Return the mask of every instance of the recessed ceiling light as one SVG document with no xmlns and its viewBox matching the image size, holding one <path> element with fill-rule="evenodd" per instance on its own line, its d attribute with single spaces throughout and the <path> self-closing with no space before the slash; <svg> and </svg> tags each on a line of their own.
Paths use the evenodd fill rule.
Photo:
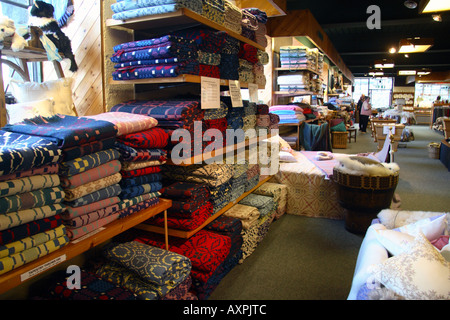
<svg viewBox="0 0 450 320">
<path fill-rule="evenodd" d="M 389 49 L 389 53 L 393 54 L 397 52 L 397 49 L 394 47 L 393 47 Z"/>
<path fill-rule="evenodd" d="M 450 0 L 421 0 L 420 4 L 419 13 L 430 13 L 442 11 L 446 11 L 450 10 Z"/>
<path fill-rule="evenodd" d="M 399 70 L 398 73 L 398 75 L 416 75 L 416 70 Z"/>
<path fill-rule="evenodd" d="M 404 2 L 404 4 L 407 8 L 411 9 L 415 9 L 417 7 L 417 3 L 416 2 L 411 0 L 408 0 Z"/>
<path fill-rule="evenodd" d="M 435 14 L 433 15 L 432 16 L 433 20 L 437 22 L 442 22 L 442 18 L 440 14 Z"/>
<path fill-rule="evenodd" d="M 430 38 L 407 38 L 409 39 L 404 39 L 400 40 L 399 44 L 399 48 L 398 52 L 401 53 L 413 53 L 424 52 L 430 48 L 434 44 L 434 40 Z"/>
<path fill-rule="evenodd" d="M 392 60 L 382 59 L 384 60 L 376 60 L 374 66 L 376 68 L 393 68 L 394 66 L 394 61 Z"/>
</svg>

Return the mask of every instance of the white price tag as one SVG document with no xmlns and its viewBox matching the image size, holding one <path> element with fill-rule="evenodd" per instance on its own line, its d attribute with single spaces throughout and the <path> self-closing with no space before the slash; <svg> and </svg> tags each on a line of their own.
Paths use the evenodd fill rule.
<svg viewBox="0 0 450 320">
<path fill-rule="evenodd" d="M 232 104 L 232 107 L 243 107 L 242 97 L 241 95 L 240 82 L 237 80 L 229 80 L 229 87 Z"/>
<path fill-rule="evenodd" d="M 258 103 L 258 86 L 257 84 L 253 84 L 249 83 L 248 85 L 249 93 L 249 101 L 251 102 Z"/>
<path fill-rule="evenodd" d="M 201 109 L 215 109 L 220 108 L 220 79 L 216 78 L 205 77 L 201 76 Z"/>
</svg>

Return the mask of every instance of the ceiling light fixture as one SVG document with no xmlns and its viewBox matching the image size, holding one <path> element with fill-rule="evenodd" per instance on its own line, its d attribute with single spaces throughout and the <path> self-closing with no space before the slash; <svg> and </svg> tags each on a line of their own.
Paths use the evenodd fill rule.
<svg viewBox="0 0 450 320">
<path fill-rule="evenodd" d="M 410 9 L 415 9 L 417 7 L 417 3 L 416 2 L 411 0 L 408 0 L 404 2 L 405 7 L 409 8 Z"/>
<path fill-rule="evenodd" d="M 424 68 L 422 69 L 417 71 L 417 75 L 421 76 L 430 74 L 431 72 L 431 70 L 429 69 Z"/>
<path fill-rule="evenodd" d="M 432 17 L 434 21 L 438 22 L 442 22 L 442 18 L 440 14 L 433 14 Z"/>
<path fill-rule="evenodd" d="M 404 39 L 400 40 L 399 44 L 399 48 L 398 52 L 401 53 L 413 53 L 424 52 L 430 48 L 434 44 L 434 40 L 430 38 L 407 38 L 409 39 Z"/>
<path fill-rule="evenodd" d="M 386 68 L 393 68 L 394 66 L 394 61 L 392 60 L 382 59 L 384 60 L 376 60 L 374 66 L 374 67 L 379 69 Z"/>
<path fill-rule="evenodd" d="M 419 9 L 419 13 L 430 13 L 442 11 L 446 11 L 450 10 L 450 0 L 421 0 L 420 2 Z"/>
<path fill-rule="evenodd" d="M 391 47 L 389 50 L 389 53 L 394 54 L 398 51 L 397 50 L 395 47 Z"/>
<path fill-rule="evenodd" d="M 399 76 L 403 76 L 416 75 L 416 70 L 399 70 L 398 73 Z"/>
</svg>

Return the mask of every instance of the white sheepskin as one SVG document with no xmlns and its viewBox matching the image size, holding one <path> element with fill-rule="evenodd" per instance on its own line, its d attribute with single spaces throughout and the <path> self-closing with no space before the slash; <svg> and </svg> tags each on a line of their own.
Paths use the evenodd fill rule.
<svg viewBox="0 0 450 320">
<path fill-rule="evenodd" d="M 413 223 L 417 221 L 422 219 L 429 218 L 441 215 L 446 212 L 419 211 L 396 210 L 388 209 L 384 209 L 379 212 L 377 216 L 382 224 L 388 229 L 392 229 Z M 447 213 L 447 218 L 450 222 L 450 213 Z"/>
<path fill-rule="evenodd" d="M 364 164 L 357 160 L 355 160 L 349 157 L 342 157 L 338 159 L 339 162 L 337 166 L 340 172 L 347 174 L 356 175 L 379 176 L 389 176 L 396 172 L 400 170 L 399 166 L 395 163 L 384 163 L 368 164 Z"/>
</svg>

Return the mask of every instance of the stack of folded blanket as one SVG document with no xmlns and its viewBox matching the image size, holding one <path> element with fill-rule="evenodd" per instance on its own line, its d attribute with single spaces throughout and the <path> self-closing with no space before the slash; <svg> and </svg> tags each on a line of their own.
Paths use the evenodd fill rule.
<svg viewBox="0 0 450 320">
<path fill-rule="evenodd" d="M 268 18 L 266 12 L 263 11 L 257 8 L 246 8 L 245 11 L 253 15 L 256 19 L 258 23 L 258 27 L 255 31 L 255 42 L 259 44 L 264 47 L 268 46 L 267 45 L 267 40 L 266 36 L 267 32 L 266 24 Z"/>
<path fill-rule="evenodd" d="M 312 52 L 309 48 L 305 47 L 297 46 L 281 46 L 280 49 L 280 66 L 284 68 L 298 69 L 303 68 L 309 68 L 315 70 L 316 68 L 314 61 L 314 57 L 312 56 Z"/>
<path fill-rule="evenodd" d="M 65 194 L 60 185 L 60 180 L 58 174 L 58 162 L 61 156 L 61 150 L 55 143 L 40 137 L 0 130 L 0 268 L 0 274 L 5 273 L 48 254 L 66 245 L 69 241 L 60 215 L 66 209 L 62 203 Z"/>
<path fill-rule="evenodd" d="M 232 178 L 230 179 L 231 189 L 230 202 L 234 201 L 238 198 L 244 193 L 246 192 L 247 178 L 247 171 L 248 165 L 247 163 L 241 164 L 236 162 L 233 166 L 234 166 L 234 174 Z"/>
<path fill-rule="evenodd" d="M 243 123 L 244 121 L 243 130 L 245 131 L 250 130 L 254 130 L 256 127 L 256 113 L 257 111 L 255 102 L 251 102 L 247 100 L 243 100 L 244 110 L 244 114 Z"/>
<path fill-rule="evenodd" d="M 240 49 L 240 41 L 227 34 L 225 36 L 225 42 L 223 45 L 221 55 L 221 62 L 219 66 L 221 79 L 234 80 L 239 80 L 239 70 L 238 72 L 239 64 L 239 56 L 238 56 Z"/>
<path fill-rule="evenodd" d="M 222 102 L 224 102 L 228 107 L 228 112 L 226 117 L 227 121 L 227 129 L 232 129 L 234 130 L 243 129 L 244 125 L 244 121 L 243 120 L 245 114 L 244 113 L 244 107 L 233 107 L 231 100 L 231 97 L 227 96 L 221 96 L 220 98 Z M 236 139 L 233 141 L 227 141 L 227 145 L 232 145 L 238 142 L 241 142 Z"/>
<path fill-rule="evenodd" d="M 121 164 L 120 173 L 122 177 L 120 184 L 122 189 L 119 198 L 121 199 L 120 206 L 120 218 L 124 217 L 135 212 L 158 204 L 160 195 L 159 191 L 162 187 L 161 165 L 165 164 L 165 159 L 149 159 L 138 161 L 126 160 L 121 156 Z M 123 112 L 108 112 L 89 117 L 112 122 L 116 125 L 118 129 L 116 145 L 123 146 L 116 149 L 121 153 L 124 148 L 131 148 L 135 150 L 164 150 L 168 143 L 168 134 L 162 129 L 157 127 L 158 121 L 154 118 L 146 115 L 134 114 Z"/>
<path fill-rule="evenodd" d="M 224 25 L 225 15 L 225 9 L 224 0 L 202 0 L 203 6 L 202 11 L 202 15 L 208 19 L 220 25 Z"/>
<path fill-rule="evenodd" d="M 199 71 L 198 75 L 215 78 L 220 78 L 220 70 L 219 66 L 221 61 L 221 53 L 225 40 L 226 32 L 210 29 L 203 27 L 194 27 L 177 31 L 173 33 L 175 36 L 194 41 L 198 49 L 198 57 Z"/>
<path fill-rule="evenodd" d="M 197 152 L 203 152 L 204 143 L 201 135 L 195 139 L 194 132 L 196 121 L 201 125 L 199 133 L 203 135 L 204 129 L 203 125 L 204 111 L 201 109 L 199 100 L 189 99 L 174 99 L 170 100 L 151 100 L 139 101 L 133 100 L 124 102 L 116 105 L 111 108 L 111 112 L 124 112 L 145 115 L 155 118 L 158 122 L 157 127 L 162 128 L 169 134 L 169 142 L 167 146 L 167 151 L 171 153 L 173 148 L 178 145 L 176 151 L 179 152 L 175 155 L 181 159 L 189 158 Z M 191 136 L 187 141 L 183 140 L 183 136 L 173 136 L 172 134 L 177 129 L 186 129 Z"/>
<path fill-rule="evenodd" d="M 213 206 L 210 200 L 210 191 L 207 186 L 200 184 L 184 182 L 176 182 L 164 187 L 161 191 L 162 197 L 172 200 L 172 207 L 167 210 L 167 223 L 169 228 L 188 231 L 196 229 L 206 221 L 213 214 Z M 158 215 L 146 221 L 145 224 L 155 225 L 160 227 L 164 227 L 164 218 Z"/>
<path fill-rule="evenodd" d="M 250 229 L 257 226 L 259 217 L 260 216 L 259 211 L 256 207 L 245 205 L 238 203 L 232 207 L 225 212 L 224 216 L 236 218 L 241 220 L 242 227 L 243 231 Z"/>
<path fill-rule="evenodd" d="M 136 0 L 132 1 L 124 0 L 117 0 L 117 2 L 110 5 L 113 12 L 112 18 L 118 20 L 125 20 L 140 17 L 158 14 L 162 14 L 170 12 L 174 12 L 182 8 L 187 8 L 199 14 L 202 14 L 202 0 L 163 0 L 165 1 L 157 0 Z"/>
<path fill-rule="evenodd" d="M 199 288 L 199 284 L 206 283 L 215 273 L 218 269 L 226 260 L 230 253 L 231 247 L 231 241 L 230 237 L 207 230 L 203 229 L 187 239 L 172 237 L 169 242 L 169 250 L 189 258 L 192 264 L 191 275 L 193 283 L 192 291 L 197 295 L 197 288 Z M 142 243 L 161 248 L 165 248 L 164 236 L 148 232 L 138 231 L 133 231 L 136 235 L 134 240 Z"/>
<path fill-rule="evenodd" d="M 259 23 L 257 18 L 249 11 L 245 9 L 241 9 L 242 14 L 242 18 L 241 22 L 242 30 L 241 35 L 253 41 L 255 41 L 256 36 L 255 33 L 256 31 L 259 27 Z"/>
<path fill-rule="evenodd" d="M 293 104 L 291 105 L 279 105 L 271 106 L 269 109 L 270 113 L 277 115 L 278 115 L 279 119 L 279 124 L 290 123 L 299 123 L 305 120 L 306 120 L 306 118 L 303 112 L 303 109 L 299 106 Z"/>
<path fill-rule="evenodd" d="M 311 85 L 310 76 L 308 72 L 298 71 L 293 74 L 281 75 L 277 76 L 277 82 L 280 91 L 282 91 L 291 93 L 299 91 L 307 91 L 311 90 Z"/>
<path fill-rule="evenodd" d="M 199 74 L 198 51 L 197 45 L 194 41 L 172 35 L 165 35 L 161 37 L 136 41 L 121 44 L 114 47 L 114 53 L 110 59 L 115 65 L 115 69 L 112 74 L 114 80 L 128 80 L 154 78 L 176 77 L 182 74 Z"/>
<path fill-rule="evenodd" d="M 257 104 L 256 121 L 256 128 L 258 135 L 262 134 L 266 134 L 268 133 L 268 129 L 270 125 L 269 106 L 265 104 Z"/>
<path fill-rule="evenodd" d="M 114 210 L 91 211 L 96 202 L 104 200 L 114 202 L 121 191 L 120 184 L 121 176 L 118 171 L 118 164 L 115 160 L 119 159 L 120 154 L 114 147 L 117 131 L 117 127 L 112 122 L 90 118 L 61 115 L 50 117 L 39 117 L 28 119 L 21 123 L 5 127 L 5 130 L 42 136 L 53 141 L 61 148 L 63 159 L 59 168 L 59 176 L 64 186 L 65 197 L 63 202 L 67 211 L 64 215 L 67 235 L 72 239 L 76 239 L 117 219 L 120 215 Z M 106 143 L 97 143 L 100 141 L 109 141 Z M 113 146 L 109 146 L 112 140 Z"/>
<path fill-rule="evenodd" d="M 238 218 L 228 217 L 222 215 L 207 225 L 204 229 L 230 238 L 231 242 L 230 252 L 225 259 L 208 278 L 194 278 L 193 285 L 198 297 L 201 300 L 206 300 L 221 281 L 231 269 L 237 265 L 242 256 L 242 250 L 241 250 L 243 242 L 242 233 L 242 223 Z"/>
<path fill-rule="evenodd" d="M 106 261 L 95 273 L 102 278 L 127 289 L 132 292 L 141 300 L 157 300 L 164 299 L 167 295 L 171 295 L 173 290 L 177 290 L 178 286 L 182 285 L 187 298 L 189 287 L 185 285 L 190 282 L 191 262 L 187 257 L 178 253 L 165 250 L 159 247 L 150 245 L 136 241 L 130 241 L 122 243 L 113 243 L 105 248 L 104 253 Z"/>
<path fill-rule="evenodd" d="M 241 9 L 234 5 L 234 4 L 227 0 L 225 0 L 224 3 L 224 24 L 223 22 L 224 27 L 237 33 L 237 34 L 241 34 L 242 30 L 241 22 L 242 20 L 242 14 Z"/>
<path fill-rule="evenodd" d="M 247 169 L 247 173 L 246 171 L 247 178 L 245 190 L 246 192 L 251 190 L 253 188 L 259 183 L 260 177 L 260 165 L 257 163 L 249 163 Z"/>
<path fill-rule="evenodd" d="M 274 219 L 278 219 L 279 218 L 286 213 L 287 201 L 287 186 L 282 184 L 274 183 L 270 182 L 266 182 L 257 189 L 253 191 L 253 194 L 260 195 L 269 196 L 273 197 L 273 201 L 276 208 L 275 212 Z"/>
</svg>

